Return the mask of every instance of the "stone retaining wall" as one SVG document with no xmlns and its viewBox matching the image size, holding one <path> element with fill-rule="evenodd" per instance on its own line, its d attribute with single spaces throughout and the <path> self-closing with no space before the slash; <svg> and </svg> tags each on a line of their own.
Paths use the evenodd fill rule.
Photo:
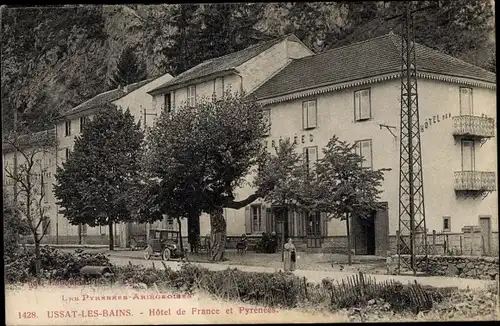
<svg viewBox="0 0 500 326">
<path fill-rule="evenodd" d="M 429 269 L 427 274 L 437 276 L 453 276 L 462 278 L 466 278 L 490 280 L 494 280 L 499 273 L 499 257 L 461 256 L 452 256 L 430 255 L 428 258 Z M 418 271 L 425 272 L 424 268 L 425 264 L 422 256 L 417 256 L 417 263 Z M 397 263 L 397 255 L 393 255 L 393 266 Z"/>
</svg>

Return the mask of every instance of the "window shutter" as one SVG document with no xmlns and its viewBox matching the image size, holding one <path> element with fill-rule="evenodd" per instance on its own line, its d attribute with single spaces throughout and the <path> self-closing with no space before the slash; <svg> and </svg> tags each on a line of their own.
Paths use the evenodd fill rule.
<svg viewBox="0 0 500 326">
<path fill-rule="evenodd" d="M 328 223 L 326 217 L 326 213 L 322 212 L 320 216 L 321 232 L 321 236 L 326 237 L 328 234 Z"/>
<path fill-rule="evenodd" d="M 261 204 L 260 208 L 261 212 L 261 228 L 262 228 L 264 232 L 269 232 L 268 228 L 267 219 L 267 209 L 265 205 L 266 204 Z"/>
<path fill-rule="evenodd" d="M 469 88 L 461 88 L 460 91 L 460 114 L 463 115 L 472 115 L 472 96 L 471 89 Z"/>
<path fill-rule="evenodd" d="M 361 90 L 360 109 L 360 118 L 363 119 L 369 119 L 370 117 L 370 110 L 371 112 L 370 105 L 370 91 L 368 90 L 363 90 L 362 92 Z"/>
<path fill-rule="evenodd" d="M 361 151 L 364 159 L 363 164 L 362 166 L 371 168 L 372 166 L 372 145 L 370 140 L 368 140 L 362 142 L 362 147 Z"/>
<path fill-rule="evenodd" d="M 360 155 L 361 155 L 360 148 L 360 144 L 359 142 L 355 142 L 355 144 L 354 148 L 355 154 Z"/>
<path fill-rule="evenodd" d="M 354 93 L 354 106 L 355 116 L 355 120 L 359 120 L 360 118 L 360 92 L 358 91 Z"/>
<path fill-rule="evenodd" d="M 317 104 L 316 100 L 312 101 L 309 101 L 308 108 L 308 126 L 309 128 L 313 128 L 317 126 Z"/>
<path fill-rule="evenodd" d="M 307 112 L 307 102 L 303 102 L 302 105 L 302 113 L 303 129 L 306 129 L 308 124 L 307 117 L 308 117 Z"/>
<path fill-rule="evenodd" d="M 309 171 L 313 172 L 315 170 L 315 166 L 317 159 L 317 148 L 315 147 L 310 147 L 306 150 L 308 150 L 308 155 L 307 153 L 308 159 L 308 167 Z"/>
<path fill-rule="evenodd" d="M 305 236 L 305 215 L 303 211 L 301 210 L 302 211 L 298 212 L 298 236 Z"/>
<path fill-rule="evenodd" d="M 274 228 L 274 218 L 272 213 L 272 209 L 269 207 L 267 207 L 265 208 L 266 212 L 266 232 L 270 232 L 268 233 L 275 231 Z"/>
<path fill-rule="evenodd" d="M 252 225 L 251 210 L 249 205 L 245 207 L 245 233 L 247 234 L 251 234 L 252 232 Z"/>
</svg>

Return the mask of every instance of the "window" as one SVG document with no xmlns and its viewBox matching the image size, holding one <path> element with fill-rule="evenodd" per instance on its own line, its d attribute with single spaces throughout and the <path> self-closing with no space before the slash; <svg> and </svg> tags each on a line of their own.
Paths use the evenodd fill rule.
<svg viewBox="0 0 500 326">
<path fill-rule="evenodd" d="M 314 173 L 316 163 L 318 158 L 317 148 L 318 147 L 315 146 L 311 147 L 306 147 L 304 148 L 304 152 L 305 162 L 308 173 Z"/>
<path fill-rule="evenodd" d="M 164 95 L 164 107 L 167 112 L 170 113 L 172 108 L 171 95 L 171 93 L 168 93 Z"/>
<path fill-rule="evenodd" d="M 312 212 L 314 213 L 309 213 L 307 221 L 307 236 L 320 236 L 321 234 L 321 230 L 320 226 L 321 220 L 321 213 L 319 212 Z"/>
<path fill-rule="evenodd" d="M 303 119 L 303 129 L 312 129 L 316 127 L 317 127 L 317 104 L 316 100 L 308 100 L 310 101 L 305 101 L 302 103 Z"/>
<path fill-rule="evenodd" d="M 263 231 L 262 214 L 262 212 L 261 205 L 252 205 L 251 208 L 252 228 L 252 232 L 258 232 Z"/>
<path fill-rule="evenodd" d="M 366 120 L 371 118 L 371 98 L 370 89 L 365 89 L 354 92 L 354 111 L 355 121 L 359 121 Z"/>
<path fill-rule="evenodd" d="M 65 148 L 65 159 L 68 160 L 70 153 L 70 149 L 69 148 Z"/>
<path fill-rule="evenodd" d="M 65 122 L 65 136 L 70 136 L 71 134 L 71 120 L 69 120 Z"/>
<path fill-rule="evenodd" d="M 365 140 L 357 141 L 355 144 L 355 152 L 364 159 L 361 165 L 361 167 L 366 168 L 372 168 L 372 143 L 371 139 L 369 140 Z"/>
<path fill-rule="evenodd" d="M 85 125 L 87 121 L 87 117 L 80 117 L 80 133 L 83 132 L 84 125 Z"/>
<path fill-rule="evenodd" d="M 475 169 L 475 150 L 474 141 L 470 140 L 462 140 L 461 144 L 462 150 L 462 171 L 474 171 Z"/>
<path fill-rule="evenodd" d="M 443 216 L 443 231 L 451 231 L 451 218 L 448 216 Z"/>
<path fill-rule="evenodd" d="M 270 134 L 271 122 L 271 113 L 269 109 L 267 110 L 263 110 L 263 117 L 266 128 L 266 132 L 265 135 L 269 135 Z"/>
<path fill-rule="evenodd" d="M 167 216 L 167 229 L 173 229 L 174 227 L 174 221 L 173 217 L 169 216 Z"/>
<path fill-rule="evenodd" d="M 472 89 L 470 88 L 461 87 L 460 90 L 460 115 L 473 115 L 473 104 Z"/>
<path fill-rule="evenodd" d="M 187 102 L 188 106 L 194 107 L 196 104 L 196 86 L 188 86 L 187 91 Z"/>
</svg>

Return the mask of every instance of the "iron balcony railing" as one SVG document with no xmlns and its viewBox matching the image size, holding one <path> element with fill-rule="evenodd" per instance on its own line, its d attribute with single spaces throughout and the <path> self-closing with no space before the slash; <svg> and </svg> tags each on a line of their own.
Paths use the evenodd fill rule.
<svg viewBox="0 0 500 326">
<path fill-rule="evenodd" d="M 495 172 L 466 171 L 459 171 L 454 173 L 455 185 L 455 191 L 495 191 Z"/>
<path fill-rule="evenodd" d="M 489 138 L 494 137 L 495 124 L 493 118 L 465 115 L 453 117 L 453 122 L 454 126 L 453 135 L 458 136 L 468 136 L 482 138 Z"/>
</svg>

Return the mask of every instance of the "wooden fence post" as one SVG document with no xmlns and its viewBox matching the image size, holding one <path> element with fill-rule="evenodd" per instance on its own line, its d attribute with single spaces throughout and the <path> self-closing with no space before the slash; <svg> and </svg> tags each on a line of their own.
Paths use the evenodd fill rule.
<svg viewBox="0 0 500 326">
<path fill-rule="evenodd" d="M 462 240 L 462 235 L 460 235 L 460 255 L 463 255 L 463 251 Z"/>
<path fill-rule="evenodd" d="M 433 255 L 436 255 L 436 247 L 435 249 L 436 243 L 436 230 L 433 230 L 432 246 L 432 251 Z"/>
</svg>

